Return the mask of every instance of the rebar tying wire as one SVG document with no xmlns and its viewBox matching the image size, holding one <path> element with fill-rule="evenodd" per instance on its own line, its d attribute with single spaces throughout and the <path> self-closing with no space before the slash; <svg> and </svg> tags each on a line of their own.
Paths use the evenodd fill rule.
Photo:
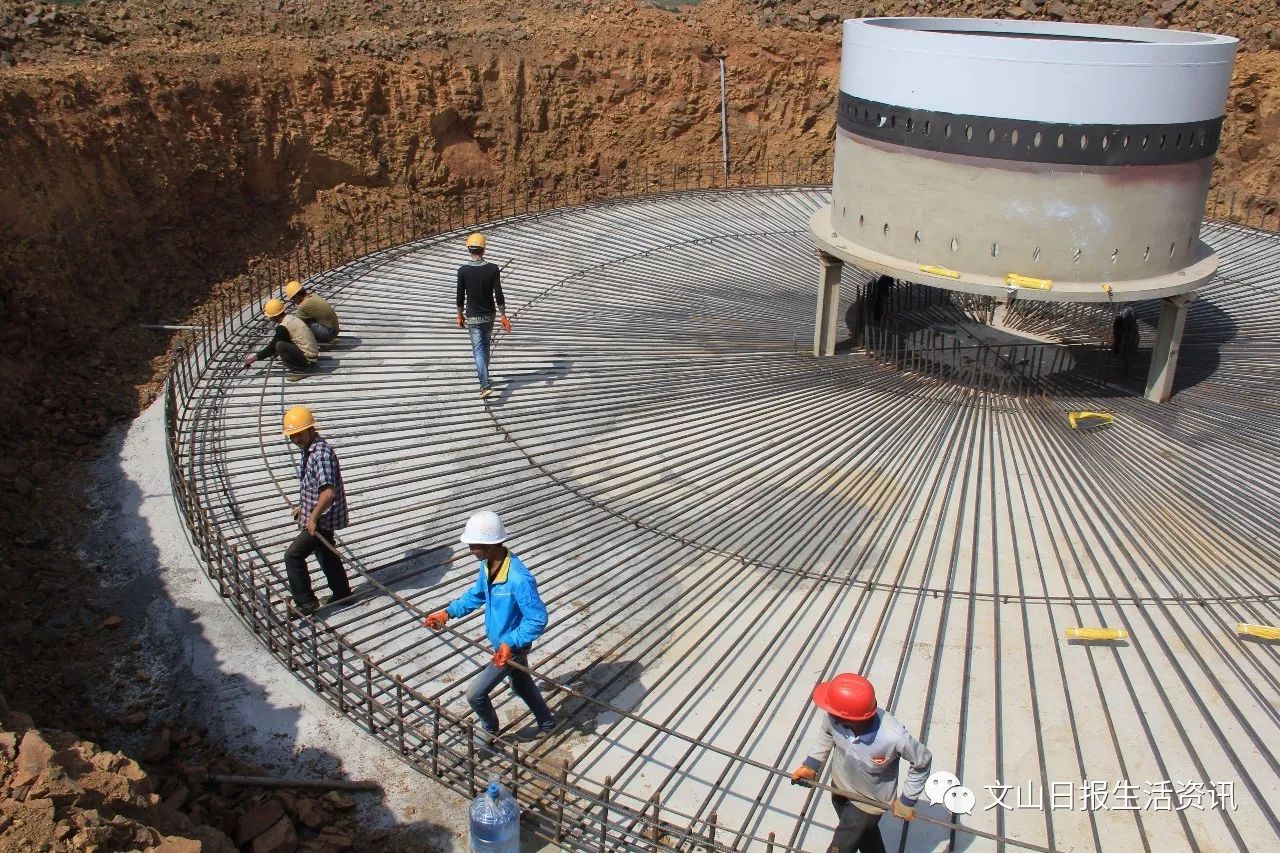
<svg viewBox="0 0 1280 853">
<path fill-rule="evenodd" d="M 1053 605 L 1067 605 L 1081 611 L 1078 616 L 1082 620 L 1088 620 L 1088 613 L 1083 612 L 1084 608 L 1096 609 L 1108 606 L 1141 605 L 1174 606 L 1198 620 L 1198 614 L 1190 609 L 1198 599 L 1202 602 L 1209 601 L 1216 603 L 1232 603 L 1241 607 L 1273 607 L 1276 600 L 1274 587 L 1268 588 L 1268 584 L 1242 583 L 1232 596 L 1218 596 L 1215 581 L 1205 572 L 1202 579 L 1191 573 L 1171 578 L 1169 582 L 1160 584 L 1160 575 L 1147 568 L 1147 573 L 1152 576 L 1152 583 L 1144 583 L 1135 588 L 1126 579 L 1121 579 L 1120 588 L 1112 588 L 1110 582 L 1103 578 L 1107 582 L 1105 588 L 1095 589 L 1088 579 L 1084 579 L 1085 595 L 1075 591 L 1076 584 L 1066 584 L 1066 594 L 1051 594 L 1046 586 L 1043 596 L 1034 596 L 1030 590 L 1019 587 L 1015 594 L 1001 592 L 1000 588 L 990 590 L 982 589 L 973 589 L 971 584 L 969 590 L 951 588 L 952 581 L 949 577 L 946 584 L 932 584 L 927 575 L 918 583 L 905 577 L 900 571 L 896 578 L 882 578 L 878 570 L 868 571 L 859 574 L 858 578 L 848 580 L 853 586 L 849 589 L 859 590 L 857 602 L 863 602 L 872 590 L 882 590 L 889 593 L 897 592 L 916 593 L 916 605 L 922 606 L 932 598 L 943 602 L 955 600 L 957 605 L 973 607 L 973 602 L 983 601 L 1000 602 L 1019 602 L 1024 611 L 1033 603 L 1041 603 L 1047 607 Z M 799 566 L 768 560 L 762 555 L 745 556 L 751 551 L 748 547 L 721 549 L 699 542 L 695 542 L 677 529 L 670 526 L 660 516 L 645 524 L 645 515 L 629 511 L 627 501 L 611 501 L 599 502 L 596 498 L 595 484 L 590 482 L 591 478 L 579 478 L 575 481 L 559 474 L 555 467 L 542 464 L 536 443 L 530 443 L 528 432 L 521 433 L 519 420 L 506 419 L 512 423 L 507 423 L 494 417 L 494 412 L 490 408 L 489 416 L 503 442 L 499 447 L 505 446 L 511 448 L 532 470 L 537 471 L 543 479 L 548 479 L 564 492 L 572 494 L 577 500 L 594 507 L 608 516 L 632 524 L 636 524 L 636 529 L 667 539 L 674 547 L 687 546 L 695 546 L 703 555 L 713 556 L 727 564 L 737 560 L 756 569 L 774 570 L 779 574 L 790 574 L 797 584 L 803 579 L 806 583 L 827 583 L 833 577 L 816 570 L 804 570 Z M 666 722 L 655 722 L 619 706 L 603 698 L 580 690 L 569 684 L 562 684 L 549 678 L 542 680 L 580 703 L 586 703 L 588 706 L 613 713 L 622 719 L 633 721 L 646 728 L 696 746 L 709 754 L 716 754 L 730 760 L 730 764 L 726 768 L 726 773 L 734 766 L 748 766 L 764 772 L 767 777 L 781 783 L 787 772 L 778 769 L 768 762 L 761 762 L 742 757 L 742 752 L 725 749 L 720 745 L 682 734 Z M 372 578 L 369 571 L 379 571 L 389 566 L 381 566 L 373 570 L 366 570 L 365 563 L 352 556 L 347 558 L 350 566 L 374 588 L 381 590 L 389 602 L 388 606 L 407 613 L 413 617 L 413 624 L 421 625 L 421 616 L 425 613 L 411 601 L 397 593 L 378 579 Z M 915 820 L 924 824 L 936 824 L 953 833 L 970 834 L 1027 849 L 1055 849 L 1052 830 L 1048 831 L 1048 848 L 1009 838 L 1001 833 L 986 833 L 963 826 L 933 820 L 924 815 L 919 815 Z M 1205 401 L 1213 405 L 1219 405 L 1219 410 L 1226 416 L 1236 419 L 1236 423 L 1244 424 L 1251 420 L 1263 423 L 1250 413 L 1247 406 L 1238 406 L 1234 400 L 1213 401 L 1213 394 L 1219 393 L 1220 386 L 1202 386 L 1189 393 L 1190 397 Z M 1138 411 L 1126 412 L 1130 417 L 1124 421 L 1126 428 L 1151 434 L 1151 440 L 1158 447 L 1167 442 L 1165 430 L 1170 429 L 1166 424 L 1162 423 L 1157 427 L 1157 421 L 1140 418 Z M 1234 279 L 1228 263 L 1224 270 L 1226 281 L 1223 287 L 1230 293 L 1232 287 L 1237 292 L 1257 291 L 1263 293 L 1273 293 L 1275 288 L 1259 289 L 1267 280 L 1246 275 L 1242 278 Z M 257 395 L 256 407 L 259 424 L 257 431 L 257 457 L 263 461 L 269 461 L 264 439 L 265 429 L 261 426 L 264 417 L 266 388 L 271 372 L 264 376 L 264 389 Z M 917 396 L 921 402 L 928 400 L 928 393 L 922 393 L 923 386 L 919 383 L 904 383 L 896 379 L 886 380 L 883 391 L 901 396 Z M 1259 450 L 1269 447 L 1266 442 L 1254 442 L 1250 434 L 1246 433 L 1239 436 L 1243 447 L 1234 455 L 1241 460 L 1240 465 L 1248 465 L 1243 460 L 1248 459 L 1255 447 Z M 485 648 L 484 644 L 472 639 L 451 626 L 447 626 L 447 636 L 453 640 L 460 640 L 462 648 L 473 648 L 488 656 L 489 650 Z M 1243 547 L 1227 541 L 1221 545 L 1228 553 L 1237 552 L 1235 558 L 1243 565 L 1252 565 L 1255 557 L 1252 549 L 1244 551 Z M 983 411 L 996 412 L 1001 407 L 991 406 L 991 402 L 975 400 L 971 402 L 963 398 L 957 397 L 946 403 L 947 406 L 959 407 L 958 412 L 964 407 L 982 405 Z M 1245 670 L 1231 662 L 1230 656 L 1226 656 L 1225 649 L 1217 648 L 1212 650 L 1224 658 L 1225 666 L 1234 667 L 1233 673 L 1240 678 L 1245 678 L 1245 674 L 1257 678 L 1256 666 Z M 1179 501 L 1184 501 L 1192 511 L 1205 499 L 1196 492 L 1197 487 L 1193 487 L 1184 492 L 1179 492 Z M 583 414 L 582 410 L 568 412 L 562 419 L 555 416 L 544 416 L 540 423 L 548 424 L 544 429 L 553 429 L 558 420 L 572 424 L 572 419 Z M 320 630 L 321 626 L 335 637 L 340 637 L 338 626 L 329 626 L 313 619 L 309 620 L 312 634 Z M 1194 359 L 1198 344 L 1196 336 L 1189 325 L 1188 339 L 1184 349 Z M 407 513 L 412 514 L 432 505 L 407 506 L 402 502 L 397 505 L 396 515 L 403 516 Z M 273 470 L 270 474 L 275 491 L 286 504 L 292 507 L 292 503 L 284 492 Z M 1248 351 L 1239 346 L 1233 348 L 1234 364 L 1247 366 L 1249 362 L 1241 360 Z M 1234 240 L 1239 233 L 1239 240 L 1247 240 L 1249 236 L 1248 232 L 1234 232 L 1229 228 L 1222 228 L 1221 233 L 1226 235 L 1226 240 Z M 1049 419 L 1061 417 L 1053 405 L 1045 405 L 1042 420 L 1047 424 Z M 1016 452 L 1024 452 L 1028 442 L 1025 438 L 1018 439 L 1013 432 L 1006 437 L 1015 442 Z M 599 800 L 594 800 L 583 789 L 572 786 L 573 797 L 584 798 L 586 802 L 595 802 L 598 807 Z M 249 520 L 262 515 L 263 509 L 253 507 L 252 502 L 244 511 L 244 517 Z M 1194 424 L 1178 423 L 1173 426 L 1174 434 L 1185 433 L 1194 428 Z M 219 405 L 235 408 L 237 397 L 231 396 L 224 399 L 220 398 Z M 1056 506 L 1046 506 L 1042 511 L 1046 518 L 1052 520 L 1052 512 L 1061 512 L 1061 508 Z M 881 626 L 890 626 L 887 617 L 872 633 L 877 643 L 882 636 Z M 1102 471 L 1102 475 L 1111 478 L 1119 478 L 1124 473 L 1123 468 L 1109 471 Z M 1097 437 L 1079 438 L 1074 437 L 1067 440 L 1075 442 L 1089 442 L 1106 441 Z M 518 480 L 510 485 L 513 498 L 520 492 L 520 484 Z M 253 544 L 253 548 L 259 553 L 263 562 L 270 567 L 272 562 L 262 553 L 260 548 Z M 691 843 L 695 836 L 688 835 L 686 830 L 677 830 L 685 840 L 684 843 Z M 535 295 L 540 297 L 554 289 L 554 281 Z M 442 566 L 457 559 L 452 557 L 447 560 L 436 560 L 432 566 Z M 629 475 L 613 477 L 613 482 L 626 484 Z M 728 491 L 733 490 L 733 480 L 726 480 L 721 486 Z M 767 799 L 769 785 L 764 785 L 760 791 L 760 798 Z M 388 349 L 390 359 L 404 358 L 396 355 L 397 349 L 393 347 Z M 689 401 L 698 400 L 698 388 L 689 393 Z M 253 543 L 252 532 L 244 525 L 244 535 Z M 763 842 L 759 839 L 744 835 L 739 831 L 738 838 Z M 1142 662 L 1147 671 L 1156 672 L 1151 669 L 1152 664 L 1144 660 Z M 1038 500 L 1044 500 L 1037 488 L 1032 497 Z M 1274 688 L 1276 681 L 1263 679 L 1263 683 Z M 1079 557 L 1072 557 L 1067 560 L 1059 560 L 1067 564 L 1072 561 L 1079 562 Z M 1062 518 L 1061 523 L 1062 529 L 1068 529 L 1068 520 Z M 656 247 L 660 250 L 659 241 L 649 241 L 649 246 Z M 723 780 L 723 773 L 720 779 L 713 787 L 713 791 L 719 788 Z M 776 845 L 776 849 L 794 849 L 780 843 Z M 925 485 L 925 479 L 913 478 L 913 482 Z M 762 385 L 768 382 L 768 373 L 762 375 Z M 946 492 L 949 487 L 941 483 L 936 486 Z M 890 596 L 891 606 L 899 602 L 896 597 Z M 233 505 L 233 499 L 228 492 L 227 497 L 228 505 Z M 867 649 L 867 656 L 872 656 L 874 645 Z M 690 827 L 694 826 L 702 818 L 696 816 Z M 590 342 L 590 334 L 583 332 L 582 337 Z M 500 335 L 495 337 L 495 345 L 503 341 Z M 1101 675 L 1094 675 L 1094 679 L 1101 685 Z M 541 779 L 548 779 L 541 771 L 536 771 Z M 272 569 L 275 579 L 279 580 L 279 572 Z M 1152 635 L 1156 630 L 1148 626 L 1147 633 Z M 1161 522 L 1153 518 L 1147 524 L 1157 524 Z M 1153 746 L 1156 751 L 1157 761 L 1161 761 L 1160 752 Z M 1133 533 L 1120 532 L 1129 538 L 1133 538 Z M 1193 584 L 1199 585 L 1202 589 L 1198 594 Z M 1275 526 L 1260 520 L 1261 526 Z M 1059 655 L 1059 667 L 1066 666 Z M 1019 488 L 1025 488 L 1025 484 L 1018 479 Z M 551 340 L 552 346 L 556 345 L 553 331 Z M 1032 702 L 1036 701 L 1036 694 L 1033 687 Z M 821 785 L 819 789 L 831 790 L 829 786 Z M 1051 610 L 1048 616 L 1052 620 L 1056 618 Z M 1029 460 L 1025 466 L 1034 465 L 1034 460 Z M 1001 465 L 1007 464 L 1004 457 L 1000 458 Z M 1217 497 L 1215 493 L 1207 492 L 1206 497 L 1210 496 Z M 1249 341 L 1246 335 L 1243 342 L 1246 347 Z M 1233 502 L 1237 499 L 1232 496 L 1225 499 Z M 229 506 L 230 511 L 238 511 L 237 507 Z M 617 640 L 620 645 L 631 640 Z M 412 346 L 416 346 L 415 340 L 407 341 Z M 963 740 L 961 740 L 961 756 L 963 756 Z M 1138 698 L 1134 697 L 1133 701 L 1138 707 Z M 337 379 L 338 387 L 342 383 L 342 379 Z M 897 684 L 890 691 L 891 698 Z M 530 497 L 535 496 L 535 492 L 529 491 Z M 1112 518 L 1117 511 L 1112 507 Z M 1205 329 L 1203 323 L 1196 328 Z M 973 635 L 972 625 L 968 634 Z M 344 452 L 343 460 L 349 459 Z M 850 619 L 849 625 L 854 624 L 854 620 Z M 956 442 L 961 441 L 957 433 Z M 1023 579 L 1019 570 L 1019 581 Z M 634 809 L 632 809 L 632 820 L 634 820 Z M 1229 756 L 1234 757 L 1234 753 L 1228 752 Z M 642 653 L 639 660 L 645 660 Z M 1084 772 L 1084 764 L 1082 759 L 1082 772 Z M 711 822 L 714 826 L 714 812 Z M 547 511 L 554 510 L 554 507 L 549 507 Z M 749 391 L 745 386 L 741 391 Z M 1093 657 L 1089 658 L 1093 667 Z M 352 409 L 358 412 L 359 406 Z M 379 520 L 375 513 L 374 521 Z M 555 304 L 548 309 L 554 310 Z M 1030 650 L 1028 645 L 1028 663 Z M 536 675 L 535 671 L 529 670 L 532 674 Z M 1262 619 L 1263 613 L 1257 615 Z M 646 253 L 651 248 L 645 248 Z M 522 310 L 527 306 L 522 304 Z M 1003 435 L 997 430 L 997 435 Z M 956 771 L 962 771 L 959 766 Z M 882 802 L 879 807 L 885 807 Z M 1013 423 L 1020 424 L 1021 420 Z M 859 603 L 857 607 L 864 607 Z M 623 831 L 611 829 L 610 831 Z M 964 730 L 963 724 L 960 731 Z M 928 698 L 925 704 L 929 704 Z M 1053 546 L 1057 547 L 1056 541 Z"/>
</svg>

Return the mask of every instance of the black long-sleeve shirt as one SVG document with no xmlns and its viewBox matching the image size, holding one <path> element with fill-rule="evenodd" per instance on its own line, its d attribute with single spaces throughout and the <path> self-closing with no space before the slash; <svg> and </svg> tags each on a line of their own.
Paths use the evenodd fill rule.
<svg viewBox="0 0 1280 853">
<path fill-rule="evenodd" d="M 457 284 L 456 303 L 458 312 L 463 313 L 469 318 L 491 322 L 497 310 L 505 311 L 505 303 L 500 280 L 500 268 L 494 263 L 483 261 L 471 261 L 459 267 L 457 274 Z"/>
</svg>

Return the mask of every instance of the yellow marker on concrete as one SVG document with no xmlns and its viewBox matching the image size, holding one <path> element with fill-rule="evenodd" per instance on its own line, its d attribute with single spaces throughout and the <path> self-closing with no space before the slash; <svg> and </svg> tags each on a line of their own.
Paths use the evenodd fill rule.
<svg viewBox="0 0 1280 853">
<path fill-rule="evenodd" d="M 1237 632 L 1239 636 L 1250 636 L 1262 639 L 1273 640 L 1280 640 L 1280 627 L 1268 626 L 1243 623 L 1237 623 Z"/>
<path fill-rule="evenodd" d="M 1112 424 L 1114 419 L 1112 414 L 1081 410 L 1068 412 L 1068 420 L 1072 429 L 1082 429 L 1086 430 Z"/>
<path fill-rule="evenodd" d="M 939 266 L 927 265 L 922 265 L 919 269 L 923 272 L 933 275 L 948 278 L 957 279 L 962 275 L 958 271 Z"/>
<path fill-rule="evenodd" d="M 1129 635 L 1128 630 L 1102 627 L 1071 627 L 1066 630 L 1067 640 L 1110 641 L 1128 640 Z"/>
<path fill-rule="evenodd" d="M 1010 273 L 1005 276 L 1005 281 L 1006 285 L 1016 287 L 1043 290 L 1052 290 L 1052 280 L 1032 277 L 1014 273 Z"/>
</svg>

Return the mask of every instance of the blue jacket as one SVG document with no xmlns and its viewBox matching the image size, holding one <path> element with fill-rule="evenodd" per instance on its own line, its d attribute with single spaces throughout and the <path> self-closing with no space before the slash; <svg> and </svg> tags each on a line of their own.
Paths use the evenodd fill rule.
<svg viewBox="0 0 1280 853">
<path fill-rule="evenodd" d="M 526 566 L 514 553 L 509 553 L 493 582 L 489 582 L 487 562 L 481 561 L 475 586 L 449 604 L 446 611 L 451 618 L 463 617 L 480 607 L 485 606 L 485 625 L 488 638 L 495 648 L 504 642 L 514 650 L 525 650 L 542 635 L 547 623 L 547 611 L 538 593 L 535 580 Z"/>
</svg>

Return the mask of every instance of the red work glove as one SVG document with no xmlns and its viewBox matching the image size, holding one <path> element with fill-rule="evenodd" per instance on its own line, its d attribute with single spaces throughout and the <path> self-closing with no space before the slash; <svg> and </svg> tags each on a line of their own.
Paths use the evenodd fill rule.
<svg viewBox="0 0 1280 853">
<path fill-rule="evenodd" d="M 465 328 L 465 319 L 463 313 L 458 312 L 456 316 L 456 323 L 459 328 Z"/>
<path fill-rule="evenodd" d="M 256 355 L 250 355 L 245 358 L 244 362 L 244 366 L 247 368 L 253 366 L 256 362 Z"/>
<path fill-rule="evenodd" d="M 512 325 L 510 320 L 504 315 L 500 320 L 503 330 L 509 334 L 512 330 Z"/>
<path fill-rule="evenodd" d="M 442 629 L 445 625 L 449 617 L 446 611 L 442 610 L 428 615 L 424 621 L 425 626 L 437 631 Z"/>
<path fill-rule="evenodd" d="M 502 643 L 495 652 L 493 658 L 494 665 L 500 667 L 505 667 L 512 657 L 512 650 L 506 643 Z"/>
<path fill-rule="evenodd" d="M 790 777 L 792 784 L 807 786 L 815 780 L 817 776 L 816 771 L 807 766 L 802 765 L 793 771 Z"/>
</svg>

